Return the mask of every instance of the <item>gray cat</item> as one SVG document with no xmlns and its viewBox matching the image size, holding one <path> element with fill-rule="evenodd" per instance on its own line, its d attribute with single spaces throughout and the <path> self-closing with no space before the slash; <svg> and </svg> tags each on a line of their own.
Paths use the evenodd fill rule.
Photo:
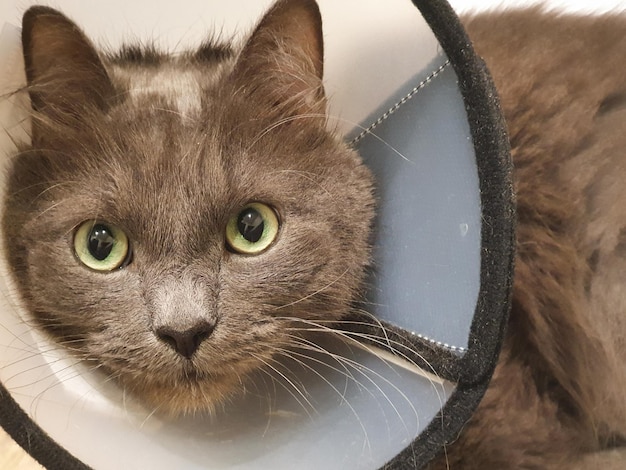
<svg viewBox="0 0 626 470">
<path fill-rule="evenodd" d="M 132 394 L 164 413 L 178 414 L 210 409 L 241 390 L 247 374 L 275 360 L 276 352 L 301 344 L 299 329 L 310 329 L 310 321 L 339 319 L 346 315 L 358 294 L 369 257 L 368 241 L 374 209 L 371 177 L 355 152 L 326 129 L 325 100 L 322 84 L 323 52 L 320 15 L 315 1 L 281 0 L 267 13 L 240 52 L 225 45 L 209 44 L 176 58 L 149 49 L 127 48 L 117 55 L 99 54 L 75 24 L 59 13 L 43 6 L 29 9 L 23 19 L 23 41 L 29 92 L 33 107 L 32 146 L 22 148 L 10 172 L 3 224 L 9 260 L 26 304 L 40 326 L 76 354 L 98 364 Z"/>
<path fill-rule="evenodd" d="M 72 22 L 54 10 L 37 6 L 25 14 L 23 36 L 29 91 L 33 106 L 33 144 L 20 150 L 11 167 L 3 227 L 9 260 L 23 299 L 41 328 L 80 357 L 96 363 L 131 393 L 162 412 L 177 414 L 211 409 L 241 390 L 248 374 L 271 363 L 285 350 L 304 345 L 310 322 L 344 319 L 359 296 L 370 251 L 368 243 L 375 204 L 372 178 L 355 153 L 326 129 L 320 15 L 313 0 L 281 0 L 271 9 L 239 52 L 227 45 L 209 44 L 176 58 L 145 48 L 127 48 L 115 56 L 98 52 Z M 515 162 L 519 226 L 514 301 L 509 331 L 493 381 L 481 405 L 456 442 L 431 467 L 471 469 L 530 468 L 624 468 L 626 461 L 617 449 L 626 439 L 626 295 L 622 289 L 626 240 L 623 212 L 626 135 L 626 17 L 581 18 L 559 17 L 536 10 L 479 16 L 466 22 L 469 32 L 494 74 L 508 123 Z"/>
<path fill-rule="evenodd" d="M 512 311 L 507 336 L 494 377 L 480 406 L 459 438 L 432 468 L 491 469 L 626 469 L 626 209 L 626 66 L 626 16 L 575 17 L 532 9 L 480 15 L 466 20 L 465 25 L 479 55 L 483 56 L 495 80 L 508 127 L 516 173 L 515 182 L 518 207 L 517 250 Z"/>
</svg>

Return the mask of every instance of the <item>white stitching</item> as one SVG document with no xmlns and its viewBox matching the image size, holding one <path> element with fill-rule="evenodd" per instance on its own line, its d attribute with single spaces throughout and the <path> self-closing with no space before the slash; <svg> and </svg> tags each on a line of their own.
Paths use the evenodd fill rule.
<svg viewBox="0 0 626 470">
<path fill-rule="evenodd" d="M 421 334 L 412 332 L 413 335 L 427 342 L 431 343 L 435 345 L 449 350 L 458 352 L 463 353 L 467 352 L 467 349 L 463 347 L 459 347 L 447 344 L 427 337 Z"/>
<path fill-rule="evenodd" d="M 441 73 L 446 67 L 450 65 L 450 61 L 446 60 L 444 63 L 429 75 L 415 87 L 405 96 L 391 107 L 384 114 L 368 127 L 364 130 L 351 141 L 351 145 L 354 145 L 378 126 L 390 116 L 396 112 L 400 107 L 411 99 L 422 89 Z"/>
<path fill-rule="evenodd" d="M 450 61 L 447 60 L 423 80 L 406 95 L 385 112 L 384 114 L 368 127 L 364 130 L 351 141 L 351 145 L 355 144 L 377 127 L 389 117 L 393 114 L 403 105 L 410 100 L 422 89 L 426 86 L 446 69 L 450 65 Z M 454 346 L 427 337 L 421 334 L 412 332 L 412 334 L 424 341 L 428 342 L 442 348 L 461 353 L 465 353 L 468 349 L 461 347 Z"/>
</svg>

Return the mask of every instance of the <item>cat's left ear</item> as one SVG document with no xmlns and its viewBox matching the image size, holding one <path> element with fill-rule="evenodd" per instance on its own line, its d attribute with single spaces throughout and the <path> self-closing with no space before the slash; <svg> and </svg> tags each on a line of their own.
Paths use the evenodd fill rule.
<svg viewBox="0 0 626 470">
<path fill-rule="evenodd" d="M 29 94 L 34 110 L 54 120 L 70 121 L 79 118 L 82 110 L 88 105 L 98 109 L 105 109 L 115 91 L 106 70 L 96 50 L 78 26 L 61 13 L 51 8 L 42 6 L 34 6 L 24 13 L 22 28 L 22 40 Z"/>
<path fill-rule="evenodd" d="M 326 103 L 322 82 L 323 72 L 323 44 L 321 15 L 315 0 L 279 0 L 264 16 L 245 45 L 237 61 L 234 72 L 234 77 L 240 89 L 254 94 L 266 100 L 269 105 L 280 105 L 286 112 L 295 114 L 310 113 L 325 113 Z"/>
</svg>

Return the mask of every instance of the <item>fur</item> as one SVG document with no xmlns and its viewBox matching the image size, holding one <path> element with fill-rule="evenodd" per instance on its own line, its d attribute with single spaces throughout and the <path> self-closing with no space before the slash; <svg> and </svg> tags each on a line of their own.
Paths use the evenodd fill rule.
<svg viewBox="0 0 626 470">
<path fill-rule="evenodd" d="M 262 367 L 272 369 L 278 352 L 299 344 L 299 329 L 310 329 L 304 321 L 339 319 L 350 311 L 353 300 L 359 296 L 364 270 L 369 261 L 369 232 L 374 210 L 372 179 L 357 154 L 327 129 L 322 85 L 322 49 L 319 11 L 312 0 L 281 0 L 268 12 L 240 51 L 229 52 L 231 47 L 207 44 L 178 58 L 146 49 L 127 48 L 118 55 L 99 54 L 75 24 L 55 10 L 37 6 L 25 12 L 23 38 L 29 91 L 33 105 L 33 146 L 21 148 L 10 171 L 3 227 L 9 260 L 25 302 L 38 324 L 57 341 L 117 379 L 126 390 L 163 413 L 179 414 L 213 409 L 228 398 L 246 391 L 248 374 Z M 79 262 L 72 248 L 74 232 L 83 221 L 98 219 L 122 228 L 132 243 L 132 261 L 121 269 L 104 273 L 91 270 Z M 259 255 L 241 255 L 228 250 L 224 234 L 228 220 L 248 203 L 258 201 L 272 206 L 282 223 L 273 246 Z M 193 328 L 198 317 L 212 325 L 210 335 L 190 358 L 177 353 L 158 331 Z"/>
<path fill-rule="evenodd" d="M 626 451 L 608 450 L 623 445 L 626 434 L 626 304 L 623 276 L 626 269 L 623 235 L 626 222 L 622 201 L 626 201 L 625 173 L 626 123 L 626 16 L 583 17 L 553 14 L 537 9 L 486 14 L 465 19 L 465 25 L 479 55 L 485 59 L 499 92 L 510 138 L 515 169 L 518 220 L 517 247 L 513 305 L 508 332 L 497 369 L 483 401 L 461 435 L 430 468 L 473 469 L 626 468 Z"/>
<path fill-rule="evenodd" d="M 351 310 L 369 261 L 369 233 L 374 210 L 371 177 L 356 154 L 326 129 L 320 18 L 313 0 L 281 0 L 270 10 L 242 48 L 207 44 L 178 58 L 153 50 L 129 47 L 114 56 L 98 53 L 75 25 L 56 11 L 36 6 L 24 18 L 24 45 L 33 111 L 33 144 L 16 155 L 10 175 L 3 225 L 10 262 L 24 299 L 39 325 L 58 342 L 103 368 L 130 392 L 162 411 L 176 414 L 214 408 L 222 401 L 245 390 L 248 373 L 273 364 L 282 349 L 302 346 L 298 323 L 340 319 Z M 625 465 L 626 413 L 626 292 L 621 288 L 626 265 L 626 228 L 623 215 L 626 132 L 626 18 L 622 16 L 584 17 L 560 16 L 533 9 L 468 17 L 468 32 L 492 71 L 508 125 L 516 171 L 518 206 L 518 245 L 513 306 L 508 333 L 493 380 L 479 408 L 455 443 L 449 446 L 431 468 L 473 469 L 620 468 Z M 132 242 L 132 261 L 122 269 L 103 275 L 79 264 L 71 249 L 75 227 L 90 219 L 106 220 L 124 229 Z M 263 201 L 275 207 L 282 224 L 277 242 L 259 256 L 240 256 L 226 249 L 224 233 L 228 218 L 249 201 Z M 158 325 L 176 326 L 203 312 L 215 328 L 192 357 L 184 358 L 154 333 Z"/>
</svg>

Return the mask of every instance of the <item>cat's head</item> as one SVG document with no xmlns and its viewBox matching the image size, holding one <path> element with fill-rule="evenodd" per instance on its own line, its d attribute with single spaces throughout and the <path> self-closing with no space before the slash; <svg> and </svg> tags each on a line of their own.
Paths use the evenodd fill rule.
<svg viewBox="0 0 626 470">
<path fill-rule="evenodd" d="M 371 176 L 354 151 L 326 129 L 325 100 L 322 85 L 323 52 L 320 13 L 313 0 L 282 0 L 270 9 L 239 52 L 209 45 L 176 57 L 134 49 L 110 57 L 96 51 L 77 26 L 60 13 L 44 7 L 31 8 L 23 18 L 23 43 L 32 106 L 32 144 L 16 155 L 10 172 L 3 224 L 5 247 L 24 302 L 41 328 L 80 357 L 96 362 L 128 391 L 164 412 L 181 413 L 213 408 L 221 400 L 240 391 L 249 372 L 271 365 L 280 352 L 298 344 L 308 322 L 335 320 L 345 315 L 358 295 L 369 256 L 368 238 L 374 210 Z"/>
</svg>

